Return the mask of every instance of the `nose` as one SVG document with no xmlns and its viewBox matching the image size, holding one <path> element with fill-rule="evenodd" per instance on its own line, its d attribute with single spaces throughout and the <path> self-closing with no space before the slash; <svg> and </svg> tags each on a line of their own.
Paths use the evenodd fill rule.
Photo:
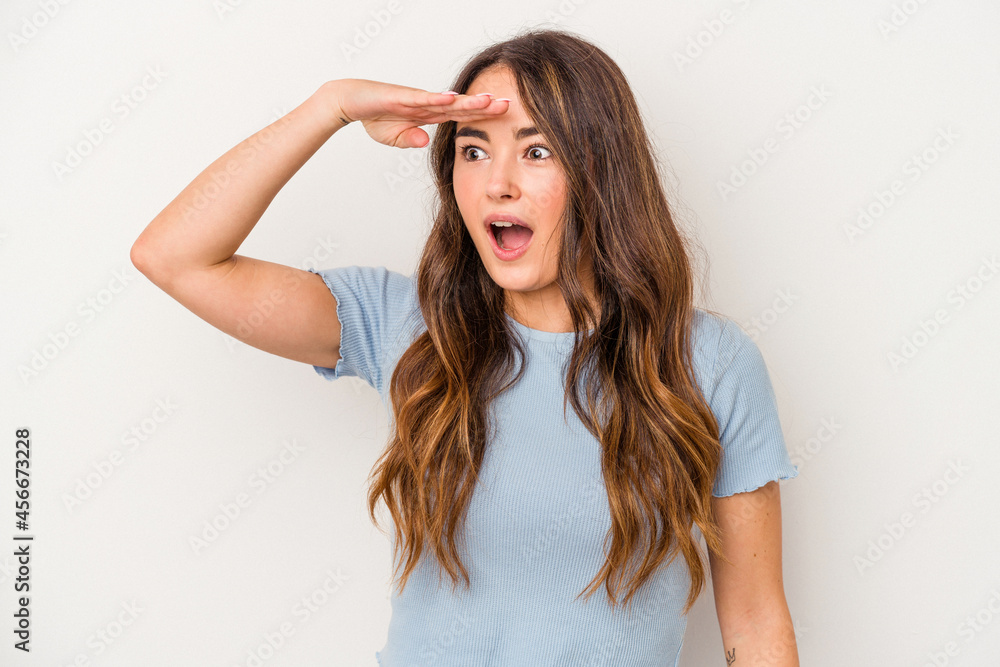
<svg viewBox="0 0 1000 667">
<path fill-rule="evenodd" d="M 486 187 L 487 195 L 493 199 L 514 198 L 519 197 L 517 156 L 511 152 L 499 151 L 497 155 L 492 158 L 489 169 Z"/>
</svg>

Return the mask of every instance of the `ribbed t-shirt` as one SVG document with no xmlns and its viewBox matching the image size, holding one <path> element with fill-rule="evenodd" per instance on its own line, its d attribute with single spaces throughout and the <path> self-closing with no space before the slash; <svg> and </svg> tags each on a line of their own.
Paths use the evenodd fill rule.
<svg viewBox="0 0 1000 667">
<path fill-rule="evenodd" d="M 516 667 L 677 666 L 688 618 L 681 614 L 690 586 L 688 567 L 679 553 L 670 566 L 662 565 L 639 590 L 628 609 L 610 606 L 604 585 L 587 599 L 580 595 L 604 563 L 604 543 L 612 520 L 601 473 L 601 443 L 585 428 L 570 405 L 563 414 L 565 367 L 572 350 L 574 333 L 533 330 L 507 317 L 526 345 L 525 375 L 491 405 L 499 430 L 487 445 L 480 475 L 455 544 L 469 574 L 471 589 L 460 579 L 456 586 L 426 549 L 400 595 L 393 588 L 387 642 L 374 656 L 381 667 Z M 792 479 L 799 473 L 787 453 L 770 379 L 762 356 L 753 340 L 731 321 L 696 308 L 694 322 L 694 374 L 718 422 L 723 455 L 712 493 L 720 497 L 753 490 L 773 480 Z M 344 376 L 357 376 L 376 389 L 389 410 L 388 390 L 392 372 L 403 352 L 426 328 L 417 302 L 415 279 L 382 267 L 349 266 L 317 271 L 336 298 L 341 331 L 340 358 L 334 369 L 313 366 L 320 375 L 331 380 Z"/>
</svg>

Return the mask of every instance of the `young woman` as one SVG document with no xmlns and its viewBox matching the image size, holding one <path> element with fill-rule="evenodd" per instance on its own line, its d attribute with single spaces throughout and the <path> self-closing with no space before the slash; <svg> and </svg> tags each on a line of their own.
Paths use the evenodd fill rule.
<svg viewBox="0 0 1000 667">
<path fill-rule="evenodd" d="M 786 452 L 769 376 L 757 346 L 730 319 L 693 306 L 693 279 L 684 241 L 675 227 L 635 99 L 622 72 L 603 50 L 563 31 L 531 31 L 483 50 L 468 62 L 446 94 L 360 79 L 331 80 L 285 117 L 238 145 L 213 163 L 149 224 L 132 247 L 132 262 L 153 282 L 207 322 L 257 348 L 314 366 L 323 377 L 359 376 L 373 386 L 391 409 L 391 437 L 372 474 L 369 509 L 384 500 L 393 518 L 396 587 L 387 644 L 375 654 L 381 665 L 677 665 L 690 607 L 704 588 L 706 574 L 698 544 L 705 539 L 727 665 L 798 665 L 795 639 L 782 585 L 779 481 L 798 475 Z M 339 128 L 358 121 L 375 141 L 402 149 L 428 145 L 439 196 L 432 229 L 414 276 L 358 265 L 307 272 L 234 254 L 281 187 Z M 433 139 L 419 126 L 438 124 Z"/>
</svg>

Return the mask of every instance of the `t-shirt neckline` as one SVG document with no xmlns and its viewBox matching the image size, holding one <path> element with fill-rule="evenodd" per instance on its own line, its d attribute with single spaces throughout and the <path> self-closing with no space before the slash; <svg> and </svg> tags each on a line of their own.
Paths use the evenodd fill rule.
<svg viewBox="0 0 1000 667">
<path fill-rule="evenodd" d="M 563 344 L 568 343 L 572 344 L 574 340 L 575 332 L 571 331 L 567 332 L 549 332 L 531 328 L 524 325 L 506 313 L 505 314 L 507 319 L 515 329 L 525 337 L 545 342 Z M 589 332 L 593 332 L 595 330 L 590 328 Z"/>
</svg>

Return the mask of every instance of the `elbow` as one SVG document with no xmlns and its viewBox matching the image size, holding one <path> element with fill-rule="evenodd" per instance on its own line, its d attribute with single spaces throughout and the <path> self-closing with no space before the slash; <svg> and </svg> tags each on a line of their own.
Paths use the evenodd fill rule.
<svg viewBox="0 0 1000 667">
<path fill-rule="evenodd" d="M 163 286 L 165 277 L 163 270 L 163 264 L 162 257 L 158 257 L 156 252 L 149 247 L 149 242 L 141 235 L 131 246 L 129 258 L 132 264 L 139 272 L 156 285 Z"/>
<path fill-rule="evenodd" d="M 129 258 L 132 264 L 137 270 L 148 278 L 150 277 L 150 267 L 151 263 L 148 249 L 141 235 L 131 246 Z"/>
<path fill-rule="evenodd" d="M 142 254 L 140 241 L 136 240 L 131 247 L 129 257 L 132 264 L 139 272 L 145 274 L 146 272 L 144 267 L 146 266 L 145 259 Z"/>
</svg>

